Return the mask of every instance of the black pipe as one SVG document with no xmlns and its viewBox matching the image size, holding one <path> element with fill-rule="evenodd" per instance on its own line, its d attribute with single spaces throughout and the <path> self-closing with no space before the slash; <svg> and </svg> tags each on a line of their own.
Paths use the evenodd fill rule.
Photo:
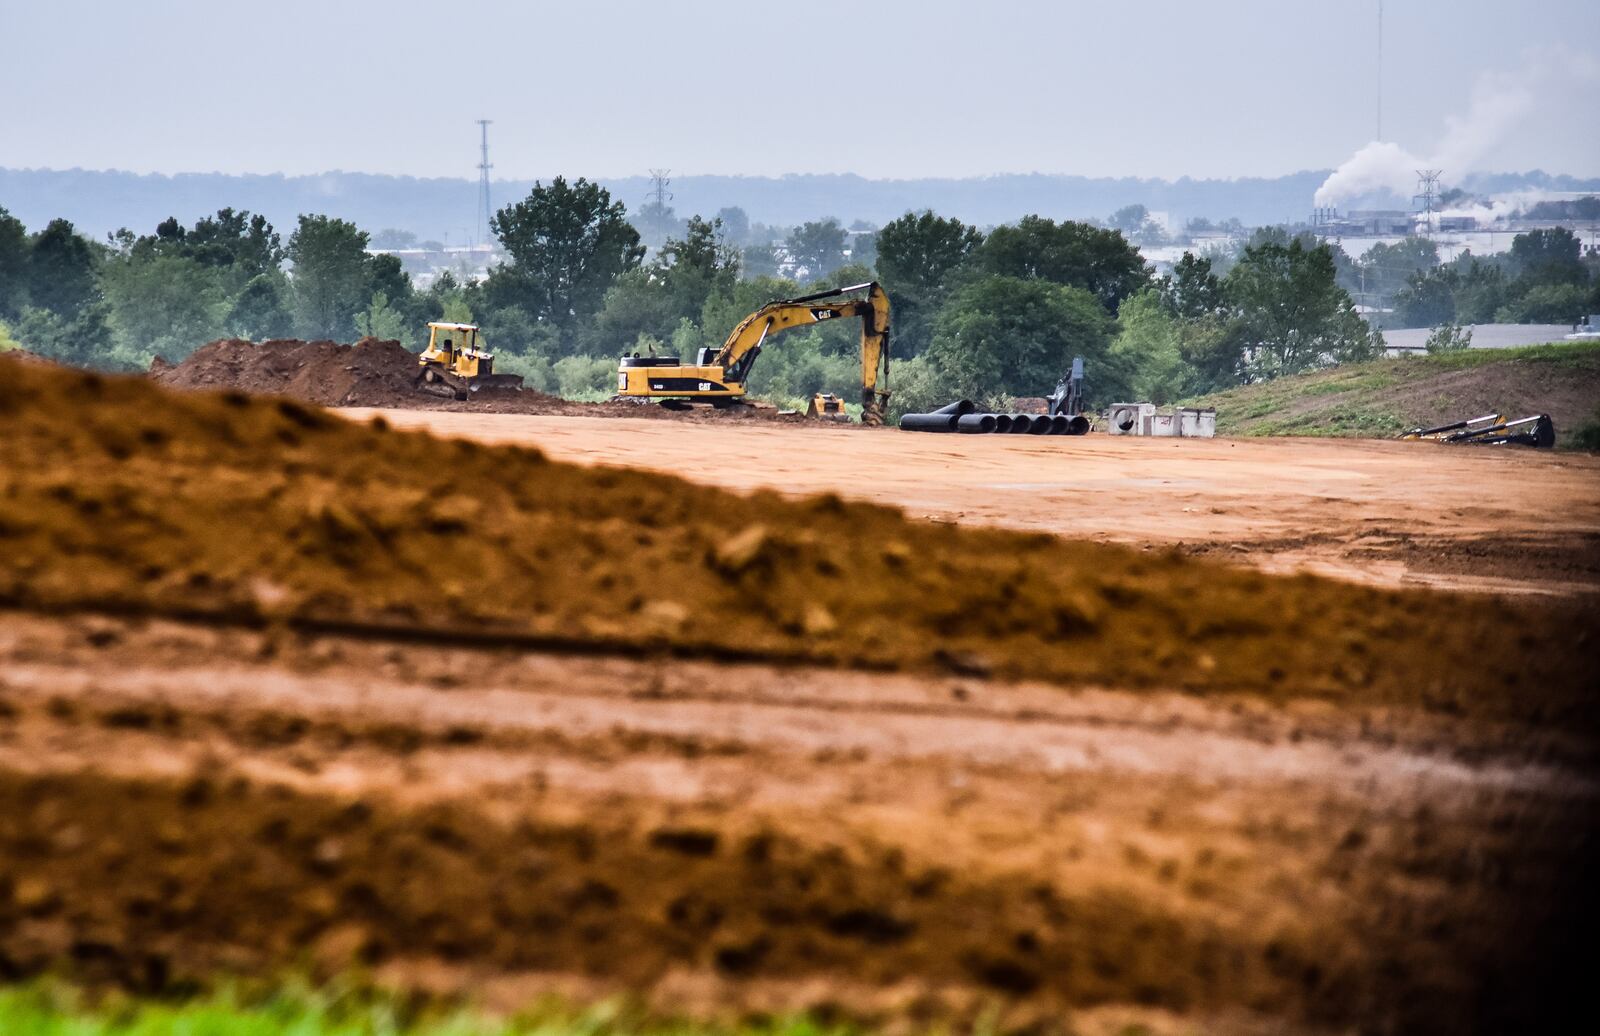
<svg viewBox="0 0 1600 1036">
<path fill-rule="evenodd" d="M 1043 415 L 1030 416 L 1029 434 L 1042 435 L 1050 434 L 1054 423 L 1051 417 Z"/>
<path fill-rule="evenodd" d="M 1010 433 L 1015 434 L 1026 434 L 1030 432 L 1032 428 L 1032 418 L 1026 414 L 1014 414 L 1009 416 L 1011 420 Z"/>
<path fill-rule="evenodd" d="M 978 434 L 991 433 L 996 430 L 996 415 L 988 414 L 967 414 L 956 417 L 956 428 L 958 432 L 970 434 Z"/>
<path fill-rule="evenodd" d="M 1058 415 L 1053 419 L 1056 425 L 1053 430 L 1053 434 L 1081 436 L 1087 434 L 1090 429 L 1090 422 L 1088 418 L 1082 415 Z"/>
<path fill-rule="evenodd" d="M 936 414 L 947 414 L 966 415 L 976 412 L 976 405 L 972 400 L 961 399 L 930 412 Z"/>
<path fill-rule="evenodd" d="M 1002 434 L 1009 433 L 1012 429 L 1014 421 L 1011 415 L 1001 414 L 989 415 L 994 416 L 996 420 L 994 431 L 998 434 Z"/>
<path fill-rule="evenodd" d="M 906 414 L 900 419 L 899 426 L 902 430 L 946 433 L 955 431 L 957 414 Z"/>
</svg>

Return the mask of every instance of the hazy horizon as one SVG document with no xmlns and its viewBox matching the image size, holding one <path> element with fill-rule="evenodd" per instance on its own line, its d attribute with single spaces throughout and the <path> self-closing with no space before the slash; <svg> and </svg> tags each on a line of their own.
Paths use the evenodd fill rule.
<svg viewBox="0 0 1600 1036">
<path fill-rule="evenodd" d="M 864 4 L 820 0 L 799 13 L 718 0 L 674 7 L 617 0 L 582 5 L 463 2 L 445 10 L 411 0 L 333 4 L 286 0 L 262 21 L 259 8 L 181 0 L 114 6 L 64 0 L 0 10 L 0 31 L 17 44 L 0 106 L 0 167 L 32 169 L 112 169 L 144 174 L 214 173 L 300 176 L 342 171 L 428 178 L 475 177 L 477 118 L 490 118 L 495 179 L 620 178 L 667 166 L 678 176 L 858 175 L 870 180 L 959 179 L 1009 174 L 1164 179 L 1248 179 L 1339 167 L 1376 138 L 1377 5 L 1233 0 L 1202 6 L 1163 0 L 1123 7 L 994 0 L 977 14 L 950 0 Z M 1405 161 L 1442 155 L 1450 174 L 1538 169 L 1577 176 L 1600 175 L 1600 140 L 1584 113 L 1600 110 L 1600 61 L 1554 40 L 1596 38 L 1600 15 L 1588 0 L 1546 0 L 1535 19 L 1510 0 L 1388 0 L 1384 28 L 1383 137 Z M 460 38 L 493 40 L 466 57 Z"/>
</svg>

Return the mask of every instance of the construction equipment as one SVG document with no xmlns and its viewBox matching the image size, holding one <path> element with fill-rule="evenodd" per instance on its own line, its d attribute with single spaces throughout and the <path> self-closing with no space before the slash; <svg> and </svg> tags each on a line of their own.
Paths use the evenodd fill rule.
<svg viewBox="0 0 1600 1036">
<path fill-rule="evenodd" d="M 841 398 L 831 393 L 818 392 L 811 398 L 806 414 L 806 418 L 840 422 L 847 422 L 849 418 Z"/>
<path fill-rule="evenodd" d="M 703 400 L 717 406 L 743 406 L 751 367 L 770 336 L 788 329 L 846 317 L 859 317 L 863 323 L 860 342 L 862 423 L 881 425 L 888 398 L 890 307 L 887 295 L 876 281 L 819 292 L 793 299 L 771 301 L 739 322 L 719 349 L 702 348 L 693 365 L 682 364 L 678 357 L 623 356 L 618 371 L 618 395 L 623 398 L 660 398 L 667 405 L 681 406 Z"/>
<path fill-rule="evenodd" d="M 1048 400 L 1048 414 L 1052 416 L 1063 415 L 1074 417 L 1082 414 L 1084 374 L 1084 362 L 1082 357 L 1074 357 L 1069 374 L 1061 379 Z"/>
<path fill-rule="evenodd" d="M 1555 443 L 1555 433 L 1552 419 L 1547 415 L 1534 415 L 1506 422 L 1499 413 L 1491 413 L 1430 428 L 1416 428 L 1401 434 L 1400 439 L 1429 439 L 1443 443 L 1473 445 L 1520 445 L 1536 448 L 1552 448 Z"/>
<path fill-rule="evenodd" d="M 424 392 L 464 400 L 483 388 L 521 388 L 524 379 L 518 375 L 493 373 L 493 354 L 481 349 L 476 325 L 446 322 L 429 322 L 429 345 L 420 356 L 417 386 Z"/>
</svg>

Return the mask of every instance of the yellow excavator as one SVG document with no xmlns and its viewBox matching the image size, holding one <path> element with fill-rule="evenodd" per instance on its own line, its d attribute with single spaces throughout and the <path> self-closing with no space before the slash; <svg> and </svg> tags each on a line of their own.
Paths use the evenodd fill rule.
<svg viewBox="0 0 1600 1036">
<path fill-rule="evenodd" d="M 751 367 L 770 336 L 791 328 L 847 317 L 859 317 L 862 322 L 860 345 L 862 423 L 881 424 L 890 393 L 888 388 L 890 305 L 886 294 L 877 282 L 870 282 L 767 303 L 738 324 L 719 348 L 702 348 L 693 365 L 681 364 L 679 357 L 623 356 L 618 373 L 618 395 L 624 398 L 661 398 L 666 406 L 701 400 L 717 406 L 742 405 Z"/>
<path fill-rule="evenodd" d="M 493 373 L 493 354 L 482 349 L 477 325 L 447 322 L 430 322 L 428 347 L 419 357 L 417 387 L 423 392 L 466 400 L 473 393 L 485 388 L 521 388 L 524 379 L 518 375 Z"/>
</svg>

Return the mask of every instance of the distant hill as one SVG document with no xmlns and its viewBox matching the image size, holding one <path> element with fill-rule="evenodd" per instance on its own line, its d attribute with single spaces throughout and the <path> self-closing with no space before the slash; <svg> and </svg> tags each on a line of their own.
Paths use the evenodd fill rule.
<svg viewBox="0 0 1600 1036">
<path fill-rule="evenodd" d="M 752 222 L 783 226 L 826 217 L 882 223 L 908 210 L 927 208 L 983 226 L 1008 222 L 1033 212 L 1056 218 L 1104 217 L 1122 206 L 1137 203 L 1170 215 L 1177 224 L 1197 215 L 1219 220 L 1235 217 L 1252 226 L 1307 218 L 1315 190 L 1328 174 L 1324 169 L 1277 177 L 1221 180 L 1110 178 L 1036 174 L 1007 174 L 967 179 L 872 180 L 849 174 L 771 176 L 683 176 L 672 179 L 673 207 L 679 215 L 711 215 L 724 206 L 742 206 Z M 349 219 L 370 231 L 393 228 L 453 244 L 468 243 L 474 233 L 478 183 L 469 179 L 423 178 L 340 172 L 306 176 L 201 174 L 145 175 L 115 171 L 0 169 L 0 204 L 34 229 L 61 215 L 96 237 L 123 226 L 146 231 L 170 215 L 189 223 L 226 205 L 261 213 L 286 230 L 300 213 L 322 213 Z M 1460 185 L 1475 191 L 1541 189 L 1561 191 L 1600 190 L 1600 181 L 1536 173 L 1472 176 Z M 647 177 L 599 180 L 634 212 L 649 194 Z M 532 181 L 499 181 L 491 186 L 495 206 L 526 196 Z M 1364 204 L 1409 207 L 1409 199 L 1368 199 Z"/>
</svg>

